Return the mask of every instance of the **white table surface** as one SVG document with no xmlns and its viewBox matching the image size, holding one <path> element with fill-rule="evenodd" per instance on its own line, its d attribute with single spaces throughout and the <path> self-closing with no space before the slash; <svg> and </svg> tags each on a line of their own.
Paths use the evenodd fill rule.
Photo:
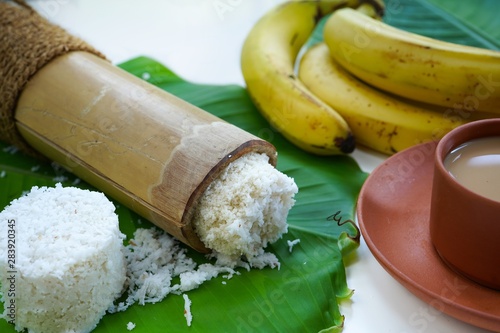
<svg viewBox="0 0 500 333">
<path fill-rule="evenodd" d="M 30 4 L 48 19 L 87 41 L 106 55 L 115 64 L 142 55 L 149 56 L 167 66 L 186 80 L 210 84 L 244 84 L 239 65 L 240 51 L 244 38 L 255 21 L 271 8 L 283 0 L 119 0 L 31 0 Z M 343 333 L 479 333 L 487 331 L 466 324 L 436 310 L 417 298 L 390 276 L 375 259 L 362 239 L 355 258 L 347 264 L 348 285 L 356 291 L 351 299 L 340 306 L 346 318 Z M 357 149 L 352 155 L 364 171 L 370 172 L 386 158 L 367 149 Z"/>
</svg>

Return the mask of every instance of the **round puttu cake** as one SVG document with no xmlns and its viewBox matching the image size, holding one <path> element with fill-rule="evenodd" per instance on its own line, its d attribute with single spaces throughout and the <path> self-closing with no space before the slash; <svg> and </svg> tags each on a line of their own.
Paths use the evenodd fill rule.
<svg viewBox="0 0 500 333">
<path fill-rule="evenodd" d="M 33 333 L 84 332 L 92 331 L 114 301 L 123 291 L 126 274 L 126 265 L 123 250 L 124 235 L 120 232 L 114 205 L 101 193 L 57 184 L 54 188 L 42 187 L 33 187 L 29 193 L 13 201 L 0 214 L 0 277 L 4 306 L 3 318 L 14 325 L 17 331 L 25 329 Z"/>
</svg>

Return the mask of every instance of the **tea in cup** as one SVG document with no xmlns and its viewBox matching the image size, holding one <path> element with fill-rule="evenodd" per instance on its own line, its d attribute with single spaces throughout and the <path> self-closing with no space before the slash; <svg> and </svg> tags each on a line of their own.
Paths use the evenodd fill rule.
<svg viewBox="0 0 500 333">
<path fill-rule="evenodd" d="M 436 250 L 445 263 L 455 271 L 478 283 L 491 288 L 500 290 L 500 118 L 472 122 L 458 127 L 446 134 L 438 143 L 434 158 L 434 171 L 430 215 L 430 230 L 431 240 Z"/>
</svg>

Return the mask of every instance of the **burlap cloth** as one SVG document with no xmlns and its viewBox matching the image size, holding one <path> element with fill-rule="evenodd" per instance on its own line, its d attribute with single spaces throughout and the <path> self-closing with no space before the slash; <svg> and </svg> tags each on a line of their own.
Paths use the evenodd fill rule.
<svg viewBox="0 0 500 333">
<path fill-rule="evenodd" d="M 21 150 L 31 155 L 39 156 L 25 141 L 17 130 L 14 117 L 17 101 L 25 85 L 36 72 L 56 57 L 72 51 L 87 51 L 104 58 L 102 54 L 79 38 L 71 35 L 63 29 L 51 23 L 40 15 L 23 1 L 0 1 L 0 140 L 16 146 Z"/>
</svg>

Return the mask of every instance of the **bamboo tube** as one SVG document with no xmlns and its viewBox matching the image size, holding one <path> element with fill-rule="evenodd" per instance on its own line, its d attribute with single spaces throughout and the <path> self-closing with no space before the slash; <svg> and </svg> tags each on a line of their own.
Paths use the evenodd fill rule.
<svg viewBox="0 0 500 333">
<path fill-rule="evenodd" d="M 272 145 L 184 101 L 133 76 L 90 53 L 77 51 L 57 57 L 37 72 L 29 81 L 22 92 L 15 110 L 15 122 L 20 133 L 30 145 L 52 160 L 56 161 L 79 177 L 133 210 L 191 247 L 201 252 L 209 251 L 199 239 L 191 224 L 193 212 L 201 195 L 211 182 L 231 162 L 249 152 L 266 153 L 270 158 L 270 163 L 276 165 L 276 151 Z"/>
</svg>

